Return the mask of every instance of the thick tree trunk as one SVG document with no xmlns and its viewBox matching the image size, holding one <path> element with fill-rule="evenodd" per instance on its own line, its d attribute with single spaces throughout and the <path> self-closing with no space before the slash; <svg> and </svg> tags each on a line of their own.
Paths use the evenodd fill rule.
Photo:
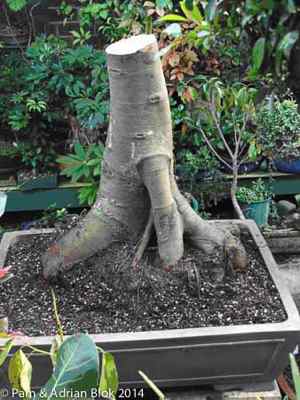
<svg viewBox="0 0 300 400">
<path fill-rule="evenodd" d="M 183 241 L 184 232 L 189 237 L 193 245 L 203 250 L 206 254 L 220 251 L 226 254 L 226 245 L 228 238 L 232 250 L 232 236 L 217 228 L 214 224 L 203 221 L 191 208 L 189 204 L 179 191 L 173 175 L 173 150 L 172 127 L 168 96 L 155 37 L 151 35 L 140 35 L 111 44 L 106 50 L 109 70 L 111 104 L 110 119 L 98 198 L 94 206 L 78 226 L 49 248 L 43 257 L 44 273 L 45 278 L 53 277 L 61 270 L 65 269 L 107 247 L 115 240 L 136 239 L 143 233 L 151 210 L 158 243 L 159 254 L 163 265 L 173 265 L 182 257 L 184 248 Z M 244 256 L 244 250 L 236 240 L 236 257 Z"/>
</svg>

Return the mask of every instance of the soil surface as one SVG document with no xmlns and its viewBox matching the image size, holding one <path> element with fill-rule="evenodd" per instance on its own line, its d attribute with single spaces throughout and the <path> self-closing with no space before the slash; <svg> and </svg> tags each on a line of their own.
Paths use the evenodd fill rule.
<svg viewBox="0 0 300 400">
<path fill-rule="evenodd" d="M 101 252 L 84 263 L 61 275 L 57 282 L 51 283 L 57 298 L 59 311 L 65 334 L 72 334 L 87 331 L 91 333 L 123 332 L 167 329 L 281 322 L 287 318 L 278 293 L 259 253 L 255 248 L 251 238 L 247 236 L 242 239 L 250 258 L 249 269 L 245 272 L 238 272 L 226 275 L 222 281 L 216 281 L 216 271 L 203 263 L 203 255 L 197 250 L 188 248 L 175 273 L 166 272 L 156 265 L 156 248 L 149 248 L 139 269 L 133 269 L 132 262 L 136 247 L 129 243 L 116 243 L 108 249 Z M 56 235 L 52 235 L 28 236 L 22 238 L 9 251 L 6 266 L 11 264 L 15 277 L 2 285 L 0 295 L 0 316 L 8 316 L 10 330 L 19 331 L 31 336 L 56 334 L 50 285 L 42 279 L 40 256 Z M 195 274 L 195 266 L 199 273 Z"/>
</svg>

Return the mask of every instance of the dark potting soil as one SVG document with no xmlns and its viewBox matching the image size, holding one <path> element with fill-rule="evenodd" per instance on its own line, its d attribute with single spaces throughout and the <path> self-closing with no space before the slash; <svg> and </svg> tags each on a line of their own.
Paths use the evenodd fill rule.
<svg viewBox="0 0 300 400">
<path fill-rule="evenodd" d="M 165 272 L 155 265 L 155 251 L 151 248 L 147 250 L 144 260 L 136 271 L 131 267 L 136 248 L 130 243 L 116 243 L 107 249 L 62 275 L 52 286 L 56 295 L 61 320 L 66 334 L 88 331 L 90 333 L 122 332 L 200 327 L 281 322 L 287 318 L 277 290 L 251 238 L 247 236 L 243 241 L 250 258 L 249 269 L 245 272 L 238 272 L 226 275 L 222 282 L 217 282 L 212 279 L 213 272 L 205 265 L 194 282 L 186 270 L 193 271 L 193 266 L 199 264 L 203 258 L 201 252 L 188 247 L 176 273 Z M 0 315 L 8 317 L 10 330 L 19 331 L 31 336 L 56 334 L 50 286 L 42 278 L 40 256 L 56 235 L 52 235 L 28 236 L 21 238 L 9 251 L 6 266 L 11 265 L 14 278 L 2 284 L 0 295 Z"/>
</svg>

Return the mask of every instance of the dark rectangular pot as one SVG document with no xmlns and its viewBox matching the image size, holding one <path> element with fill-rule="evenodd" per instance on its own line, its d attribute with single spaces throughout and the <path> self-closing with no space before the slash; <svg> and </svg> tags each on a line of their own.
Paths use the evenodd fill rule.
<svg viewBox="0 0 300 400">
<path fill-rule="evenodd" d="M 58 175 L 57 173 L 53 173 L 45 176 L 38 176 L 28 180 L 23 180 L 18 177 L 18 184 L 20 188 L 21 191 L 27 191 L 43 189 L 52 189 L 57 187 L 58 183 Z"/>
<path fill-rule="evenodd" d="M 277 266 L 269 249 L 259 230 L 253 221 L 237 222 L 244 229 L 249 230 L 264 260 L 271 276 L 278 290 L 286 311 L 287 319 L 281 323 L 254 324 L 233 326 L 197 328 L 157 331 L 103 334 L 92 335 L 93 339 L 104 349 L 113 353 L 116 359 L 122 386 L 141 386 L 142 382 L 137 371 L 142 370 L 161 387 L 212 384 L 231 384 L 254 383 L 270 381 L 277 377 L 288 363 L 288 353 L 293 351 L 300 338 L 300 320 L 298 312 L 290 293 L 281 280 Z M 34 385 L 39 386 L 43 384 L 51 374 L 51 364 L 47 357 L 35 355 L 31 358 L 34 369 Z M 8 249 L 20 236 L 36 234 L 42 231 L 25 231 L 5 234 L 2 240 L 0 250 L 0 265 L 4 265 Z M 53 338 L 49 337 L 31 337 L 30 344 L 48 350 Z"/>
</svg>

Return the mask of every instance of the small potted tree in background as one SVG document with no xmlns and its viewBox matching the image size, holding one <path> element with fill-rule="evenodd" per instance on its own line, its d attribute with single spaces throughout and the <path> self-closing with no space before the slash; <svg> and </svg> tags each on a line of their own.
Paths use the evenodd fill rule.
<svg viewBox="0 0 300 400">
<path fill-rule="evenodd" d="M 218 78 L 212 78 L 201 86 L 202 94 L 201 98 L 197 98 L 195 110 L 197 114 L 197 122 L 195 128 L 199 130 L 208 148 L 216 159 L 232 173 L 232 179 L 230 193 L 232 202 L 235 212 L 239 219 L 246 219 L 237 199 L 236 194 L 238 187 L 238 177 L 242 164 L 249 160 L 255 160 L 258 155 L 258 149 L 256 145 L 255 137 L 251 130 L 251 122 L 255 117 L 255 102 L 256 90 L 239 83 L 235 85 L 229 86 L 224 85 Z M 226 132 L 224 126 L 231 126 Z M 219 142 L 222 145 L 220 150 Z"/>
<path fill-rule="evenodd" d="M 271 198 L 271 192 L 268 187 L 261 178 L 256 181 L 254 181 L 250 187 L 242 187 L 238 188 L 236 196 L 241 206 L 246 218 L 254 220 L 258 226 L 266 225 L 268 223 L 268 219 L 270 210 Z"/>
<path fill-rule="evenodd" d="M 58 177 L 56 160 L 57 154 L 51 145 L 46 146 L 41 143 L 38 145 L 27 142 L 14 143 L 20 157 L 24 168 L 18 172 L 18 184 L 23 191 L 37 189 L 56 188 L 58 181 Z"/>
<path fill-rule="evenodd" d="M 293 99 L 286 99 L 284 100 L 269 98 L 257 114 L 258 141 L 260 144 L 265 155 L 271 160 L 278 171 L 288 173 L 300 173 L 300 116 L 297 104 Z"/>
</svg>

